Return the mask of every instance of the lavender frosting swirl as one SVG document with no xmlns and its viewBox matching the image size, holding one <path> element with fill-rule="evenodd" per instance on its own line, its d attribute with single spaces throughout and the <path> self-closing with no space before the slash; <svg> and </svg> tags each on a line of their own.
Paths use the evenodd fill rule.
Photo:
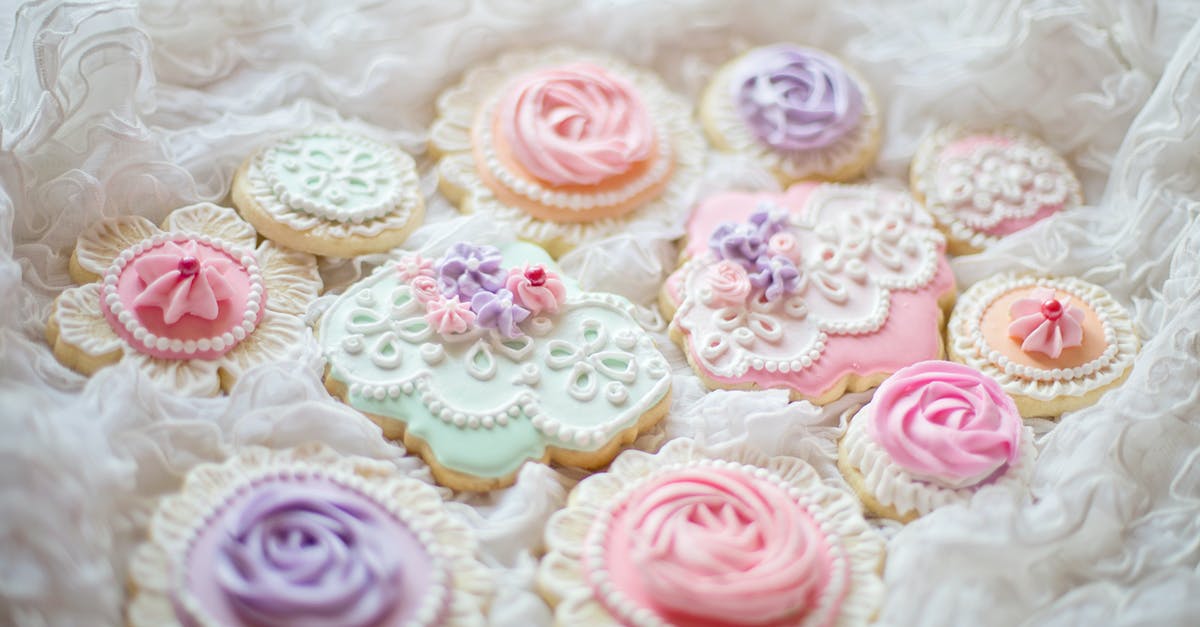
<svg viewBox="0 0 1200 627">
<path fill-rule="evenodd" d="M 754 136 L 772 148 L 783 151 L 800 151 L 824 148 L 836 142 L 857 125 L 863 110 L 863 94 L 839 61 L 817 50 L 783 44 L 751 50 L 735 67 L 731 85 L 736 109 Z"/>
<path fill-rule="evenodd" d="M 351 501 L 333 497 L 313 498 L 303 485 L 280 485 L 260 488 L 230 520 L 224 539 L 217 546 L 215 561 L 217 583 L 240 619 L 249 625 L 264 627 L 300 626 L 338 624 L 347 627 L 365 627 L 376 624 L 394 609 L 404 558 L 399 549 L 387 540 L 387 523 Z"/>
</svg>

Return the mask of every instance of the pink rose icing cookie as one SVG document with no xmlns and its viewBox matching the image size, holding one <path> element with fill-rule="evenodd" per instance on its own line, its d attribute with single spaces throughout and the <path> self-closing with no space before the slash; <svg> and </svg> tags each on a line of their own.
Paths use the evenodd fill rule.
<svg viewBox="0 0 1200 627">
<path fill-rule="evenodd" d="M 202 202 L 170 213 L 162 230 L 140 216 L 132 216 L 99 222 L 80 236 L 70 264 L 71 276 L 83 286 L 66 290 L 57 299 L 47 327 L 47 338 L 61 362 L 87 375 L 122 359 L 132 360 L 156 383 L 186 395 L 212 395 L 229 388 L 248 367 L 286 357 L 306 336 L 303 315 L 322 287 L 314 257 L 265 242 L 256 246 L 256 231 L 229 209 Z"/>
<path fill-rule="evenodd" d="M 1062 210 L 1082 205 L 1083 199 L 1080 183 L 1064 159 L 1045 143 L 1032 135 L 1008 127 L 984 130 L 952 125 L 938 131 L 923 141 L 915 156 L 910 174 L 913 192 L 947 234 L 951 254 L 966 254 L 980 251 L 1003 237 L 1024 229 Z"/>
<path fill-rule="evenodd" d="M 487 569 L 475 559 L 476 541 L 465 526 L 449 515 L 433 487 L 399 474 L 390 463 L 356 457 L 342 457 L 320 444 L 282 451 L 250 447 L 224 463 L 199 465 L 186 477 L 181 492 L 162 500 L 151 522 L 148 539 L 134 553 L 130 570 L 133 592 L 127 619 L 132 627 L 335 625 L 351 627 L 482 625 L 493 587 Z"/>
<path fill-rule="evenodd" d="M 951 359 L 976 368 L 995 378 L 1015 401 L 1023 416 L 1054 416 L 1094 404 L 1104 392 L 1120 383 L 1127 375 L 1140 344 L 1128 312 L 1102 288 L 1075 278 L 1027 276 L 1004 274 L 977 283 L 962 295 L 948 326 L 948 350 Z"/>
<path fill-rule="evenodd" d="M 566 508 L 553 515 L 546 529 L 547 552 L 537 578 L 544 597 L 555 606 L 556 625 L 700 626 L 705 625 L 866 625 L 882 599 L 882 584 L 877 573 L 885 544 L 866 524 L 850 495 L 826 486 L 812 468 L 794 457 L 767 457 L 744 448 L 715 458 L 688 439 L 675 439 L 655 455 L 629 450 L 617 458 L 607 472 L 584 479 L 571 493 Z"/>
<path fill-rule="evenodd" d="M 584 242 L 613 235 L 637 224 L 671 224 L 687 211 L 686 189 L 697 177 L 704 158 L 704 143 L 690 121 L 690 105 L 666 90 L 656 77 L 604 54 L 559 48 L 507 55 L 469 72 L 460 84 L 444 92 L 438 101 L 439 117 L 432 129 L 431 148 L 439 157 L 440 188 L 466 212 L 485 212 L 523 239 L 535 242 L 557 256 Z"/>
<path fill-rule="evenodd" d="M 971 367 L 947 361 L 926 361 L 901 369 L 881 384 L 870 402 L 853 416 L 839 445 L 839 468 L 871 512 L 881 516 L 907 522 L 946 504 L 965 501 L 985 485 L 1020 491 L 1027 485 L 1036 453 L 1032 430 L 1024 426 L 1015 404 L 995 380 Z"/>
<path fill-rule="evenodd" d="M 897 369 L 916 362 L 941 357 L 941 321 L 955 294 L 953 276 L 943 255 L 944 240 L 929 218 L 906 194 L 863 186 L 800 184 L 781 194 L 728 193 L 710 197 L 697 208 L 688 225 L 687 261 L 664 285 L 661 302 L 665 315 L 672 316 L 671 335 L 682 345 L 690 363 L 710 387 L 742 389 L 785 388 L 795 397 L 826 404 L 846 392 L 871 388 Z"/>
<path fill-rule="evenodd" d="M 872 162 L 880 144 L 881 115 L 869 84 L 852 69 L 830 54 L 816 49 L 784 43 L 752 49 L 719 69 L 709 84 L 701 101 L 699 113 L 710 140 L 720 149 L 745 155 L 770 171 L 784 184 L 805 180 L 845 181 L 858 177 Z"/>
</svg>

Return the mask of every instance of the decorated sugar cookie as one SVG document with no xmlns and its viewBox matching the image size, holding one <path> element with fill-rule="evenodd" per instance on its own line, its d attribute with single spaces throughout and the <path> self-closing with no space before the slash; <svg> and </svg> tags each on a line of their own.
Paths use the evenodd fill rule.
<svg viewBox="0 0 1200 627">
<path fill-rule="evenodd" d="M 415 163 L 409 155 L 397 148 L 341 128 L 322 127 L 301 132 L 266 145 L 250 156 L 236 173 L 232 193 L 233 201 L 243 216 L 265 237 L 295 249 L 322 256 L 347 257 L 390 250 L 400 245 L 423 220 L 424 208 Z"/>
<path fill-rule="evenodd" d="M 943 255 L 944 240 L 929 218 L 906 194 L 864 186 L 798 184 L 783 194 L 729 193 L 710 197 L 696 209 L 688 226 L 687 261 L 664 285 L 661 300 L 664 313 L 671 318 L 671 336 L 681 344 L 689 361 L 709 387 L 733 389 L 787 388 L 793 397 L 826 404 L 848 391 L 869 389 L 906 364 L 940 357 L 943 313 L 954 302 L 954 279 Z"/>
<path fill-rule="evenodd" d="M 258 364 L 284 359 L 307 339 L 303 314 L 322 288 L 314 256 L 279 247 L 268 241 L 256 246 L 256 232 L 231 209 L 203 203 L 172 211 L 161 229 L 138 215 L 99 222 L 80 236 L 70 262 L 70 275 L 83 286 L 66 289 L 56 300 L 46 328 L 47 339 L 60 362 L 87 375 L 120 360 L 131 360 L 158 385 L 182 394 L 208 396 L 230 388 L 244 371 Z"/>
<path fill-rule="evenodd" d="M 133 590 L 127 618 L 132 627 L 334 625 L 350 627 L 481 625 L 493 589 L 489 573 L 475 557 L 477 543 L 467 527 L 450 516 L 433 487 L 399 474 L 391 464 L 359 457 L 343 457 L 319 444 L 281 451 L 250 447 L 224 463 L 199 465 L 186 478 L 181 492 L 163 499 L 152 518 L 148 540 L 135 551 L 130 571 Z"/>
<path fill-rule="evenodd" d="M 547 552 L 537 576 L 544 597 L 554 606 L 556 625 L 700 626 L 705 625 L 867 625 L 882 602 L 883 587 L 879 575 L 885 542 L 866 524 L 851 495 L 827 486 L 810 466 L 795 457 L 768 457 L 744 448 L 719 458 L 708 455 L 690 440 L 676 438 L 655 455 L 633 450 L 622 453 L 605 473 L 585 478 L 570 494 L 567 507 L 552 516 L 546 530 Z"/>
<path fill-rule="evenodd" d="M 710 140 L 720 149 L 747 155 L 772 172 L 784 184 L 805 180 L 843 181 L 858 177 L 872 162 L 880 144 L 881 115 L 870 87 L 855 71 L 828 53 L 816 49 L 782 43 L 753 49 L 728 63 L 717 71 L 705 92 L 700 107 L 700 115 Z"/>
<path fill-rule="evenodd" d="M 977 490 L 992 485 L 1020 492 L 1027 486 L 1036 454 L 1032 430 L 1025 426 L 1013 401 L 992 378 L 971 367 L 947 361 L 926 361 L 901 369 L 882 383 L 868 404 L 855 413 L 839 446 L 839 469 L 866 506 L 875 515 L 907 522 L 946 504 L 968 501 Z"/>
<path fill-rule="evenodd" d="M 1080 183 L 1063 158 L 1041 140 L 1027 133 L 1009 127 L 985 130 L 954 125 L 939 130 L 922 142 L 914 158 L 910 174 L 913 192 L 947 235 L 950 254 L 966 254 L 978 252 L 1005 236 L 1026 228 L 1064 209 L 1080 206 L 1083 201 Z"/>
<path fill-rule="evenodd" d="M 1003 274 L 975 284 L 963 294 L 948 323 L 949 358 L 978 369 L 998 380 L 1006 392 L 1013 397 L 1023 416 L 1053 416 L 1094 404 L 1104 392 L 1118 385 L 1127 376 L 1140 344 L 1129 315 L 1103 288 L 1075 278 L 1056 278 Z"/>
<path fill-rule="evenodd" d="M 432 129 L 431 148 L 439 157 L 440 189 L 466 212 L 484 212 L 520 238 L 537 243 L 556 257 L 582 243 L 614 235 L 627 230 L 675 224 L 688 210 L 687 192 L 703 165 L 705 144 L 690 122 L 690 104 L 668 91 L 655 76 L 602 53 L 556 49 L 510 54 L 468 72 L 461 83 L 443 93 L 438 101 L 438 118 Z"/>
<path fill-rule="evenodd" d="M 410 253 L 347 290 L 321 319 L 319 337 L 330 361 L 326 384 L 334 394 L 380 423 L 386 436 L 399 439 L 429 463 L 438 482 L 456 489 L 485 490 L 511 484 L 524 460 L 537 460 L 593 468 L 606 465 L 622 446 L 662 417 L 668 408 L 671 379 L 665 358 L 631 313 L 635 308 L 620 296 L 580 291 L 570 279 L 559 275 L 547 253 L 525 242 L 498 248 L 460 243 L 434 261 Z"/>
</svg>

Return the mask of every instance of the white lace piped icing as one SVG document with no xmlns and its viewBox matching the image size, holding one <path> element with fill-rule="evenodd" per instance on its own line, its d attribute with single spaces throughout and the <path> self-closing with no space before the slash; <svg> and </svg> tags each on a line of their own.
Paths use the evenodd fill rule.
<svg viewBox="0 0 1200 627">
<path fill-rule="evenodd" d="M 916 479 L 903 468 L 894 462 L 882 446 L 870 438 L 866 424 L 869 405 L 860 409 L 850 421 L 840 445 L 848 462 L 862 474 L 865 489 L 883 505 L 892 507 L 902 516 L 914 511 L 919 515 L 924 515 L 941 506 L 969 501 L 975 492 L 987 486 L 1021 492 L 1028 486 L 1037 452 L 1033 432 L 1028 426 L 1023 428 L 1018 460 L 985 484 L 954 488 Z"/>
<path fill-rule="evenodd" d="M 278 221 L 294 229 L 332 237 L 358 236 L 367 238 L 388 230 L 406 228 L 421 202 L 415 163 L 406 153 L 383 143 L 336 128 L 324 127 L 294 135 L 261 149 L 251 160 L 245 174 L 250 194 L 262 209 Z"/>
<path fill-rule="evenodd" d="M 562 48 L 512 53 L 469 71 L 461 83 L 447 90 L 437 99 L 439 116 L 431 130 L 431 143 L 441 156 L 437 171 L 444 182 L 465 194 L 461 204 L 466 211 L 486 213 L 522 239 L 557 248 L 569 248 L 628 230 L 635 224 L 650 226 L 673 226 L 690 208 L 692 188 L 700 177 L 706 153 L 704 140 L 691 120 L 691 104 L 667 90 L 656 76 L 607 55 Z M 619 189 L 600 194 L 589 195 L 558 192 L 506 170 L 491 151 L 485 154 L 483 164 L 476 164 L 471 134 L 480 108 L 493 106 L 501 89 L 513 77 L 539 68 L 575 62 L 591 62 L 625 78 L 637 89 L 654 122 L 658 156 L 647 172 Z M 502 203 L 480 176 L 480 165 L 507 188 L 521 197 L 551 207 L 581 212 L 616 205 L 669 178 L 657 197 L 621 216 L 582 222 L 557 222 L 533 217 L 523 209 Z M 492 131 L 485 126 L 478 131 L 489 136 Z"/>
<path fill-rule="evenodd" d="M 1032 276 L 999 275 L 977 283 L 963 294 L 950 319 L 948 331 L 952 354 L 956 359 L 976 368 L 999 381 L 1008 393 L 1045 401 L 1064 396 L 1079 396 L 1117 381 L 1132 364 L 1138 348 L 1138 339 L 1131 320 L 1122 306 L 1100 287 L 1075 278 L 1052 278 Z M 1096 313 L 1102 326 L 1105 349 L 1099 357 L 1075 367 L 1043 369 L 1013 362 L 990 345 L 981 328 L 982 318 L 994 301 L 1003 295 L 1019 289 L 1039 288 L 1050 288 L 1078 302 L 1083 302 Z"/>
<path fill-rule="evenodd" d="M 764 301 L 753 298 L 746 306 L 728 307 L 710 297 L 707 273 L 715 261 L 710 253 L 689 261 L 684 268 L 683 300 L 671 324 L 697 336 L 698 353 L 706 370 L 722 377 L 739 377 L 751 370 L 771 372 L 798 372 L 812 366 L 824 352 L 829 336 L 867 334 L 878 330 L 888 319 L 892 290 L 916 290 L 928 284 L 937 272 L 943 239 L 926 214 L 906 195 L 825 184 L 813 191 L 803 215 L 792 213 L 788 218 L 791 231 L 812 234 L 815 242 L 805 242 L 804 255 L 799 264 L 803 286 L 791 297 Z M 868 273 L 865 261 L 875 259 L 889 268 L 887 273 Z M 785 333 L 790 354 L 783 358 L 770 355 L 779 351 Z M 824 314 L 814 311 L 814 298 L 823 304 Z M 845 306 L 852 290 L 856 294 L 854 306 Z"/>
</svg>

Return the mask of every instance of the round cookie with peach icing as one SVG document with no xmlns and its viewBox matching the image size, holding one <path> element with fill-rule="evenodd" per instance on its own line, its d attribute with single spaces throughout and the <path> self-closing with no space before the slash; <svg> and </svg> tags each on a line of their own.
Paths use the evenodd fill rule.
<svg viewBox="0 0 1200 627">
<path fill-rule="evenodd" d="M 983 129 L 952 125 L 936 132 L 924 140 L 917 150 L 910 173 L 913 194 L 922 202 L 947 236 L 949 252 L 955 255 L 979 252 L 1005 236 L 1026 228 L 1063 210 L 1083 204 L 1081 185 L 1065 160 L 1039 138 L 1014 128 Z"/>
<path fill-rule="evenodd" d="M 894 371 L 918 361 L 938 358 L 942 355 L 941 323 L 955 296 L 954 279 L 943 254 L 944 240 L 930 219 L 907 194 L 872 187 L 829 184 L 797 184 L 782 194 L 729 193 L 713 196 L 699 205 L 690 219 L 684 256 L 690 258 L 665 283 L 660 300 L 665 316 L 671 317 L 670 335 L 681 344 L 690 363 L 709 387 L 732 389 L 788 389 L 793 398 L 828 404 L 846 392 L 872 388 Z"/>
<path fill-rule="evenodd" d="M 925 361 L 901 369 L 881 384 L 870 402 L 853 415 L 839 444 L 838 468 L 868 509 L 876 515 L 907 523 L 945 504 L 968 501 L 975 492 L 989 485 L 1018 492 L 1026 489 L 1036 455 L 1032 430 L 1025 426 L 1014 403 L 994 379 L 970 367 L 947 361 Z"/>
<path fill-rule="evenodd" d="M 45 333 L 57 359 L 70 368 L 89 375 L 110 364 L 129 359 L 157 385 L 186 395 L 209 396 L 231 387 L 244 371 L 258 364 L 286 359 L 308 336 L 303 317 L 323 286 L 313 256 L 265 242 L 258 244 L 253 227 L 239 218 L 234 210 L 202 202 L 170 212 L 161 229 L 139 215 L 99 221 L 79 237 L 69 268 L 72 278 L 82 286 L 66 289 L 55 301 Z"/>
<path fill-rule="evenodd" d="M 489 490 L 511 484 L 522 464 L 528 459 L 591 468 L 603 467 L 625 445 L 667 413 L 671 382 L 667 361 L 634 316 L 635 306 L 613 294 L 584 292 L 557 271 L 546 251 L 525 242 L 499 248 L 459 243 L 435 261 L 408 253 L 347 290 L 327 311 L 320 322 L 319 339 L 329 359 L 326 384 L 333 393 L 380 424 L 387 437 L 398 439 L 428 462 L 438 482 L 460 490 Z"/>
<path fill-rule="evenodd" d="M 224 463 L 199 465 L 188 474 L 180 492 L 161 501 L 151 521 L 148 539 L 134 552 L 130 572 L 133 591 L 127 613 L 131 627 L 254 627 L 296 625 L 334 625 L 353 627 L 482 625 L 493 587 L 488 571 L 475 557 L 477 543 L 468 528 L 448 514 L 437 491 L 427 484 L 400 474 L 393 464 L 359 457 L 343 457 L 320 444 L 279 451 L 250 447 Z"/>
<path fill-rule="evenodd" d="M 884 553 L 884 540 L 864 522 L 859 506 L 848 493 L 827 486 L 810 465 L 793 457 L 769 457 L 745 447 L 714 456 L 687 439 L 674 439 L 653 455 L 632 449 L 621 454 L 606 472 L 583 479 L 569 495 L 567 506 L 552 516 L 544 533 L 548 552 L 540 564 L 537 581 L 543 595 L 555 608 L 555 625 L 702 626 L 712 625 L 801 626 L 852 626 L 869 624 L 881 604 L 883 588 L 879 575 Z"/>
<path fill-rule="evenodd" d="M 267 238 L 298 250 L 329 257 L 348 257 L 389 250 L 400 245 L 423 220 L 424 207 L 414 160 L 409 155 L 395 147 L 332 125 L 308 130 L 274 141 L 251 154 L 235 174 L 231 198 L 243 217 Z"/>
<path fill-rule="evenodd" d="M 963 293 L 948 326 L 949 358 L 976 368 L 996 379 L 1015 401 L 1022 415 L 1052 417 L 1093 404 L 1108 390 L 1120 384 L 1128 374 L 1141 343 L 1126 310 L 1102 288 L 1076 278 L 1004 274 L 981 281 Z"/>
<path fill-rule="evenodd" d="M 691 121 L 691 105 L 667 90 L 656 76 L 603 53 L 558 48 L 510 54 L 469 71 L 460 84 L 445 91 L 438 99 L 438 118 L 431 129 L 431 149 L 439 158 L 440 189 L 465 212 L 484 212 L 505 228 L 558 256 L 582 243 L 611 236 L 633 228 L 652 228 L 675 225 L 688 211 L 688 188 L 696 181 L 703 166 L 706 145 Z"/>
<path fill-rule="evenodd" d="M 872 162 L 880 145 L 881 115 L 869 84 L 855 71 L 827 52 L 792 44 L 782 43 L 752 49 L 719 69 L 704 92 L 699 113 L 709 139 L 721 150 L 747 155 L 776 176 L 784 185 L 803 180 L 844 181 L 859 177 Z"/>
</svg>

